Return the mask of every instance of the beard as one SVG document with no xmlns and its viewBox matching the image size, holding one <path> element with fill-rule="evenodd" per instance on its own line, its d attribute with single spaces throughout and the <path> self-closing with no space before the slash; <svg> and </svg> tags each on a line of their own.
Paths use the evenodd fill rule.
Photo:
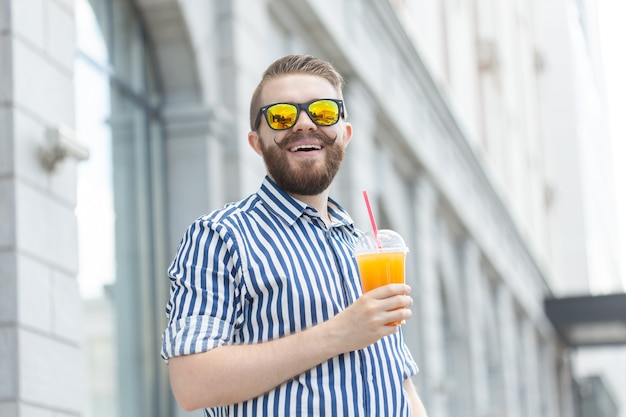
<svg viewBox="0 0 626 417">
<path fill-rule="evenodd" d="M 324 162 L 321 167 L 318 159 L 303 160 L 295 167 L 291 166 L 289 160 L 285 154 L 290 144 L 302 139 L 304 135 L 299 134 L 285 137 L 281 142 L 274 141 L 277 146 L 265 146 L 263 140 L 260 141 L 263 158 L 270 176 L 278 186 L 289 194 L 310 196 L 319 194 L 329 187 L 338 171 L 345 154 L 344 144 L 336 144 L 336 138 L 330 139 L 320 133 L 316 133 L 310 136 L 324 143 L 325 157 Z"/>
</svg>

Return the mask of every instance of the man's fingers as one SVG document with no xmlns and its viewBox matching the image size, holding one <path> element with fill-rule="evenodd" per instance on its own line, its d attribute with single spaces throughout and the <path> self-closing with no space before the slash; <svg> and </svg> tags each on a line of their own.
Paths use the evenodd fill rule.
<svg viewBox="0 0 626 417">
<path fill-rule="evenodd" d="M 383 299 L 391 297 L 398 295 L 406 295 L 410 293 L 411 287 L 405 284 L 389 284 L 374 289 L 366 293 L 371 297 L 377 299 Z"/>
</svg>

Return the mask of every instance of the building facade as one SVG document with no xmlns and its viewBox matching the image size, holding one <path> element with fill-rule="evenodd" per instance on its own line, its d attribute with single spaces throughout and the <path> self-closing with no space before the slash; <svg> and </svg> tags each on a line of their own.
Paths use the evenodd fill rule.
<svg viewBox="0 0 626 417">
<path fill-rule="evenodd" d="M 594 78 L 594 59 L 578 51 L 561 56 L 552 52 L 572 46 L 571 31 L 592 40 L 593 2 L 559 0 L 530 2 L 486 0 L 469 1 L 287 0 L 236 1 L 204 0 L 0 0 L 0 381 L 0 416 L 182 416 L 170 393 L 166 366 L 158 356 L 169 284 L 165 272 L 186 226 L 201 214 L 255 191 L 266 169 L 247 143 L 249 100 L 265 66 L 286 53 L 310 53 L 331 61 L 346 78 L 345 102 L 355 134 L 331 193 L 364 229 L 369 225 L 360 190 L 368 189 L 380 227 L 401 231 L 411 249 L 406 271 L 415 299 L 413 319 L 404 326 L 405 337 L 421 370 L 414 380 L 431 416 L 570 417 L 582 412 L 570 349 L 544 311 L 544 300 L 567 291 L 564 275 L 576 271 L 577 290 L 591 291 L 589 265 L 614 265 L 610 240 L 607 260 L 588 256 L 586 217 L 586 190 L 577 179 L 585 162 L 559 150 L 580 151 L 590 136 L 589 129 L 604 126 L 600 116 L 573 122 L 584 111 L 566 107 L 598 95 L 592 82 L 581 96 L 562 97 L 563 92 Z M 599 395 L 586 398 L 585 407 L 593 407 L 595 397 L 620 409 L 595 382 Z M 608 280 L 619 281 L 619 271 L 609 269 Z"/>
</svg>

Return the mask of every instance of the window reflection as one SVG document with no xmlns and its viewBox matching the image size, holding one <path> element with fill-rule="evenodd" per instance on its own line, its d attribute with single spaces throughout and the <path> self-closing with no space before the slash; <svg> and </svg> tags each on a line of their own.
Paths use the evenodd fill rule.
<svg viewBox="0 0 626 417">
<path fill-rule="evenodd" d="M 102 296 L 104 285 L 114 282 L 115 260 L 113 195 L 111 161 L 111 132 L 108 123 L 110 104 L 110 91 L 107 77 L 79 55 L 75 63 L 76 113 L 76 131 L 78 136 L 88 143 L 90 150 L 90 159 L 78 165 L 78 199 L 76 211 L 79 224 L 80 256 L 79 273 L 78 277 L 82 296 L 89 299 Z M 103 38 L 87 0 L 76 0 L 77 37 L 81 53 L 99 60 L 106 60 L 106 51 Z"/>
<path fill-rule="evenodd" d="M 85 309 L 85 349 L 89 381 L 86 417 L 169 416 L 168 394 L 159 354 L 160 334 L 164 327 L 162 309 L 164 296 L 154 280 L 167 268 L 162 264 L 164 239 L 163 147 L 162 128 L 158 110 L 160 100 L 145 31 L 128 0 L 75 0 L 77 44 L 78 50 L 75 64 L 76 128 L 78 136 L 88 144 L 92 157 L 79 167 L 78 177 L 77 214 L 79 233 L 79 282 Z"/>
<path fill-rule="evenodd" d="M 88 381 L 88 398 L 85 416 L 90 417 L 117 417 L 117 390 L 115 382 L 117 378 L 116 341 L 112 299 L 105 289 L 110 289 L 115 280 L 115 242 L 114 229 L 115 219 L 113 195 L 111 149 L 111 132 L 109 124 L 111 98 L 108 77 L 95 63 L 106 65 L 108 59 L 105 41 L 90 4 L 85 0 L 75 0 L 77 44 L 79 52 L 75 61 L 75 91 L 76 131 L 78 136 L 87 143 L 90 149 L 90 159 L 78 165 L 76 214 L 78 222 L 79 256 L 79 269 L 78 280 L 81 294 L 84 299 L 86 369 Z"/>
</svg>

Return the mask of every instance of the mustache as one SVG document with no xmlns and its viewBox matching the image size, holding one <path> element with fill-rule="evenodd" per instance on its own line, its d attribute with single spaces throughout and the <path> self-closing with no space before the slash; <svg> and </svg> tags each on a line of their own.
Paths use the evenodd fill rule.
<svg viewBox="0 0 626 417">
<path fill-rule="evenodd" d="M 291 144 L 302 140 L 306 138 L 314 138 L 320 141 L 326 145 L 332 145 L 337 139 L 338 135 L 336 133 L 334 138 L 330 138 L 326 136 L 321 133 L 317 132 L 312 134 L 296 134 L 284 137 L 279 143 L 274 136 L 273 141 L 279 148 L 283 149 L 287 147 Z"/>
</svg>

